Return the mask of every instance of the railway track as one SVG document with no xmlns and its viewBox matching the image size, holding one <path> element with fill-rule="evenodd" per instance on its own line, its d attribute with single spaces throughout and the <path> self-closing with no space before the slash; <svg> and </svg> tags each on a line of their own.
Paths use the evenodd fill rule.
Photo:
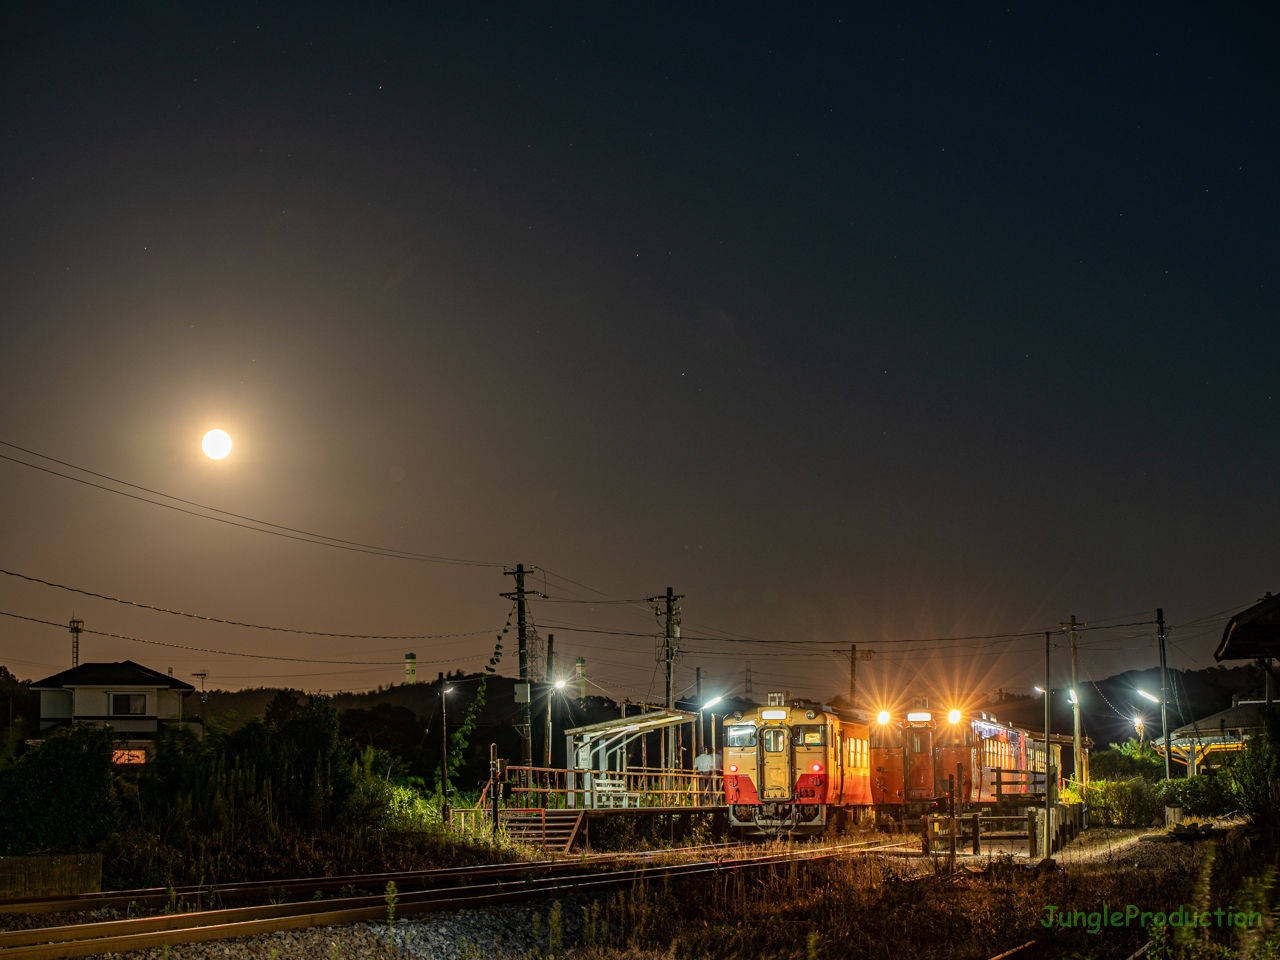
<svg viewBox="0 0 1280 960">
<path fill-rule="evenodd" d="M 568 859 L 552 859 L 392 872 L 221 884 L 211 884 L 166 888 L 159 887 L 109 891 L 54 898 L 18 898 L 0 899 L 0 914 L 84 911 L 132 905 L 141 907 L 212 903 L 256 897 L 276 898 L 351 888 L 355 890 L 381 889 L 388 882 L 395 882 L 398 887 L 425 886 L 442 880 L 466 883 L 469 879 L 573 869 L 585 863 L 654 859 L 665 855 L 709 852 L 734 848 L 738 844 L 715 844 L 703 846 L 622 854 L 600 854 Z"/>
<path fill-rule="evenodd" d="M 0 960 L 50 960 L 125 952 L 159 946 L 224 939 L 310 927 L 386 920 L 389 906 L 383 895 L 365 895 L 322 901 L 305 901 L 176 913 L 142 918 L 0 932 Z M 715 876 L 795 861 L 821 862 L 859 853 L 871 853 L 910 845 L 904 844 L 852 844 L 734 859 L 712 860 L 660 866 L 644 865 L 613 871 L 583 871 L 594 864 L 577 862 L 568 864 L 579 871 L 553 876 L 529 877 L 446 888 L 400 892 L 395 908 L 396 917 L 469 909 L 561 895 L 605 892 L 652 879 Z"/>
</svg>

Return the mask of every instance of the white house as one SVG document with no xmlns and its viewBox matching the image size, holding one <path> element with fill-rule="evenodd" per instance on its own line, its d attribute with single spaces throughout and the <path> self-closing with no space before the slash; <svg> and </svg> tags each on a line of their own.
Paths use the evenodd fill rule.
<svg viewBox="0 0 1280 960">
<path fill-rule="evenodd" d="M 145 763 L 148 747 L 163 726 L 184 725 L 202 737 L 202 717 L 187 715 L 185 701 L 195 691 L 192 685 L 131 661 L 111 663 L 85 663 L 32 684 L 31 689 L 40 693 L 40 731 L 43 736 L 59 727 L 76 723 L 87 723 L 102 726 L 110 725 L 121 737 L 121 747 L 116 753 L 117 763 Z"/>
</svg>

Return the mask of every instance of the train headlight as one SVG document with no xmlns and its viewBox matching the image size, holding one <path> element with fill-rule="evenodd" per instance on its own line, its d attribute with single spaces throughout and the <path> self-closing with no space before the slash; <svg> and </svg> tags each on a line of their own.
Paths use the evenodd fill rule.
<svg viewBox="0 0 1280 960">
<path fill-rule="evenodd" d="M 730 773 L 736 773 L 738 770 L 738 764 L 730 764 L 729 769 Z"/>
<path fill-rule="evenodd" d="M 887 711 L 881 711 L 878 715 L 878 721 L 880 725 L 887 725 L 891 719 L 890 713 Z"/>
<path fill-rule="evenodd" d="M 962 716 L 960 710 L 954 709 L 949 712 L 948 717 L 949 721 L 953 724 L 959 723 Z"/>
</svg>

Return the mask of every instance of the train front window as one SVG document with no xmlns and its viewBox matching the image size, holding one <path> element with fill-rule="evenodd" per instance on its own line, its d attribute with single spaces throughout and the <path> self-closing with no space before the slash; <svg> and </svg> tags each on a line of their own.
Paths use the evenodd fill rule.
<svg viewBox="0 0 1280 960">
<path fill-rule="evenodd" d="M 779 728 L 767 728 L 763 731 L 764 747 L 766 752 L 773 753 L 777 753 L 785 751 L 787 744 L 787 731 Z"/>
<path fill-rule="evenodd" d="M 930 749 L 929 744 L 929 736 L 927 732 L 911 731 L 909 738 L 912 752 L 917 754 L 928 753 Z"/>
<path fill-rule="evenodd" d="M 826 725 L 818 725 L 797 725 L 792 728 L 797 746 L 818 746 L 825 745 L 826 740 L 825 733 Z"/>
<path fill-rule="evenodd" d="M 728 747 L 742 748 L 747 747 L 753 747 L 757 746 L 756 729 L 753 725 L 745 724 L 726 727 L 726 743 Z"/>
</svg>

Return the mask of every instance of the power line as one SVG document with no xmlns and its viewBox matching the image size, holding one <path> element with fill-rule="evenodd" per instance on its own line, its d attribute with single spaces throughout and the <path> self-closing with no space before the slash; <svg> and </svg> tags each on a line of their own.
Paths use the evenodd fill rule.
<svg viewBox="0 0 1280 960">
<path fill-rule="evenodd" d="M 7 570 L 0 569 L 1 574 L 87 596 L 135 607 L 193 619 L 261 630 L 337 638 L 395 640 L 439 639 L 486 635 L 496 631 L 491 630 L 439 635 L 367 635 L 326 632 L 262 625 L 184 612 L 140 602 L 114 597 Z"/>
<path fill-rule="evenodd" d="M 232 657 L 278 661 L 337 665 L 370 666 L 401 666 L 404 661 L 350 661 L 276 656 L 233 652 L 141 638 L 113 633 L 82 628 L 83 633 L 152 645 L 203 653 Z M 66 624 L 0 611 L 1 616 L 48 625 L 66 630 Z M 471 656 L 417 662 L 430 664 L 451 663 L 487 659 L 487 656 Z"/>
<path fill-rule="evenodd" d="M 118 484 L 221 515 L 210 516 L 167 503 L 163 503 L 76 477 L 13 457 L 0 454 L 0 459 L 121 496 L 189 515 L 230 525 L 257 532 L 328 547 L 401 559 L 458 565 L 488 567 L 503 567 L 503 563 L 447 557 L 425 554 L 351 541 L 290 527 L 234 513 L 148 488 L 112 477 L 0 440 L 0 444 L 42 459 Z M 248 521 L 241 524 L 235 520 Z"/>
</svg>

